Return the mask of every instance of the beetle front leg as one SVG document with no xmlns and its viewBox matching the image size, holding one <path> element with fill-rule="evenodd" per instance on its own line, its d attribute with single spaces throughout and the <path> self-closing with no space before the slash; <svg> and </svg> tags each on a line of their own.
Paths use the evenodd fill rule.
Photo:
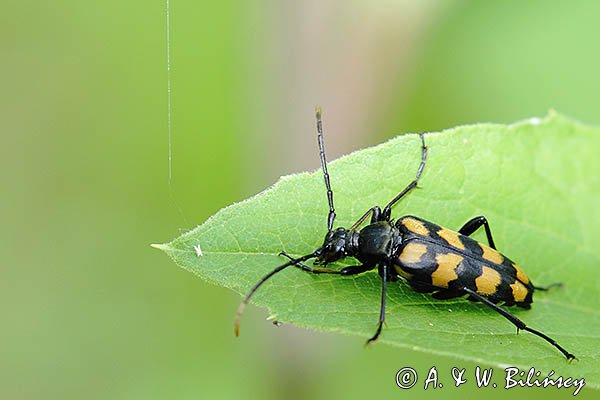
<svg viewBox="0 0 600 400">
<path fill-rule="evenodd" d="M 354 223 L 350 229 L 351 231 L 355 230 L 366 220 L 369 215 L 371 215 L 371 223 L 377 222 L 380 220 L 381 216 L 381 210 L 379 206 L 375 206 L 370 209 Z"/>
<path fill-rule="evenodd" d="M 373 264 L 361 264 L 363 265 L 358 265 L 350 266 L 346 267 L 339 271 L 341 275 L 347 276 L 352 275 L 356 275 L 370 270 L 374 268 L 376 266 Z"/>
<path fill-rule="evenodd" d="M 293 265 L 305 271 L 317 274 L 341 274 L 341 271 L 334 270 L 326 268 L 314 267 L 310 267 L 295 259 L 284 251 L 283 251 L 278 254 L 284 256 L 294 263 Z"/>
<path fill-rule="evenodd" d="M 370 270 L 374 268 L 375 264 L 366 264 L 349 266 L 344 268 L 340 270 L 335 270 L 326 268 L 310 267 L 298 261 L 299 262 L 294 262 L 294 265 L 303 270 L 309 272 L 317 274 L 337 274 L 345 276 L 356 275 Z M 296 260 L 284 251 L 279 254 L 286 257 L 292 261 Z"/>
</svg>

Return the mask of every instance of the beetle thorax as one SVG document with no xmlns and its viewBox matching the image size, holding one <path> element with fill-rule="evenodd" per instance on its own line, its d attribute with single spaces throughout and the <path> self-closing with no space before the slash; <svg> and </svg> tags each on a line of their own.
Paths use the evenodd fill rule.
<svg viewBox="0 0 600 400">
<path fill-rule="evenodd" d="M 394 252 L 402 242 L 401 236 L 399 231 L 392 223 L 385 221 L 373 223 L 364 227 L 359 233 L 358 244 L 358 249 L 356 253 L 356 257 L 363 262 L 372 261 L 379 261 L 390 258 Z"/>
</svg>

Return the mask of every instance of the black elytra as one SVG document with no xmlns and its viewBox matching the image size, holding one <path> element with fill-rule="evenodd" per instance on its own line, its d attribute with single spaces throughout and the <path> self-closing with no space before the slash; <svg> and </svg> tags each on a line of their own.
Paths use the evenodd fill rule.
<svg viewBox="0 0 600 400">
<path fill-rule="evenodd" d="M 404 216 L 394 221 L 391 217 L 392 206 L 416 187 L 425 167 L 428 149 L 425 143 L 424 134 L 420 134 L 421 144 L 421 161 L 414 179 L 383 208 L 375 206 L 368 210 L 348 229 L 341 227 L 332 229 L 336 215 L 324 147 L 321 111 L 317 106 L 316 112 L 318 145 L 329 205 L 326 234 L 323 245 L 310 254 L 295 258 L 283 251 L 279 254 L 290 259 L 263 277 L 250 291 L 238 308 L 235 320 L 235 335 L 239 336 L 239 321 L 246 305 L 259 287 L 272 276 L 290 266 L 294 266 L 311 273 L 319 274 L 356 275 L 376 268 L 382 280 L 380 315 L 376 331 L 366 344 L 373 342 L 380 336 L 385 318 L 386 294 L 387 283 L 402 278 L 417 292 L 431 293 L 434 298 L 441 300 L 467 296 L 469 300 L 482 302 L 500 314 L 517 327 L 517 331 L 524 330 L 539 336 L 555 347 L 570 361 L 576 358 L 554 340 L 541 332 L 529 327 L 522 321 L 498 305 L 515 306 L 529 309 L 534 291 L 549 289 L 534 286 L 526 274 L 511 260 L 496 250 L 489 223 L 484 216 L 478 216 L 468 221 L 456 232 L 414 216 Z M 352 256 L 361 263 L 338 270 L 325 268 L 326 264 Z M 483 225 L 489 245 L 477 242 L 469 236 Z M 314 258 L 314 264 L 324 267 L 310 267 L 303 263 Z M 368 224 L 360 229 L 368 219 Z"/>
</svg>

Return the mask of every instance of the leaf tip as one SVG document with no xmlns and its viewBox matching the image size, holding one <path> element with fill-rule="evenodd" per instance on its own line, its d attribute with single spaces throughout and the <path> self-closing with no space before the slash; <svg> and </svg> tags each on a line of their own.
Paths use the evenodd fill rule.
<svg viewBox="0 0 600 400">
<path fill-rule="evenodd" d="M 167 252 L 170 248 L 171 247 L 167 244 L 150 244 L 151 247 L 161 250 L 165 252 Z"/>
</svg>

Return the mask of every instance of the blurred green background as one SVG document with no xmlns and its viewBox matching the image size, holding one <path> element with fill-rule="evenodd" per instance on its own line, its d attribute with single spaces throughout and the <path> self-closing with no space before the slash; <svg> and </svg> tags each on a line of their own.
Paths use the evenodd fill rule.
<svg viewBox="0 0 600 400">
<path fill-rule="evenodd" d="M 313 118 L 314 104 L 324 106 L 329 159 L 408 131 L 431 131 L 473 122 L 508 122 L 545 114 L 550 107 L 588 123 L 598 124 L 600 1 L 408 1 L 202 2 L 171 0 L 172 76 L 172 181 L 168 181 L 165 2 L 109 1 L 4 2 L 0 22 L 2 101 L 0 109 L 3 194 L 0 198 L 2 273 L 0 284 L 0 399 L 138 399 L 259 398 L 263 399 L 440 397 L 441 392 L 402 391 L 394 385 L 395 372 L 408 365 L 422 372 L 434 365 L 441 371 L 457 365 L 472 371 L 476 364 L 382 345 L 364 349 L 362 339 L 310 332 L 289 326 L 276 328 L 264 320 L 267 312 L 249 306 L 242 338 L 234 339 L 231 322 L 240 297 L 229 291 L 209 285 L 179 268 L 148 244 L 167 241 L 202 222 L 220 208 L 258 192 L 284 174 L 318 167 Z M 444 397 L 571 397 L 572 390 L 479 390 L 468 384 L 443 390 Z M 578 398 L 600 398 L 599 392 L 585 388 Z"/>
</svg>

